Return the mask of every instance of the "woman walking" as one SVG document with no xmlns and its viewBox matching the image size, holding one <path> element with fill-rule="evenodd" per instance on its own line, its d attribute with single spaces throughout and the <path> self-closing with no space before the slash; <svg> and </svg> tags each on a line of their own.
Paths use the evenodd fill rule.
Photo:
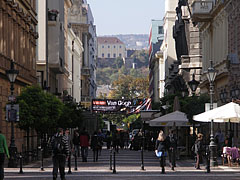
<svg viewBox="0 0 240 180">
<path fill-rule="evenodd" d="M 202 161 L 203 145 L 202 140 L 203 136 L 204 135 L 200 133 L 197 135 L 197 139 L 194 144 L 192 150 L 193 148 L 193 150 L 196 155 L 196 162 L 195 167 L 196 169 L 200 169 L 200 161 Z"/>
<path fill-rule="evenodd" d="M 155 150 L 155 152 L 158 158 L 159 156 L 160 160 L 160 167 L 162 167 L 162 172 L 160 173 L 165 174 L 165 160 L 166 148 L 166 144 L 164 132 L 161 130 L 159 133 L 158 137 L 156 141 Z"/>
</svg>

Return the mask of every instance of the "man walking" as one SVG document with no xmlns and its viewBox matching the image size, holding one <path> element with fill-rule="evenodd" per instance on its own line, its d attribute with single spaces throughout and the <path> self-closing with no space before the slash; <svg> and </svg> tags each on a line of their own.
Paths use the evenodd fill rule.
<svg viewBox="0 0 240 180">
<path fill-rule="evenodd" d="M 0 132 L 0 180 L 3 180 L 4 178 L 4 165 L 5 153 L 7 156 L 8 159 L 9 157 L 9 153 L 7 145 L 5 136 L 3 135 L 1 131 Z"/>
<path fill-rule="evenodd" d="M 176 155 L 177 143 L 177 139 L 175 134 L 174 134 L 172 129 L 170 129 L 169 132 L 169 134 L 166 139 L 168 150 L 169 158 L 169 162 L 171 163 L 170 165 L 172 170 L 174 170 L 174 167 L 176 167 Z"/>
<path fill-rule="evenodd" d="M 80 142 L 81 150 L 82 160 L 83 162 L 87 162 L 88 153 L 89 141 L 90 138 L 88 133 L 84 127 L 83 130 L 80 135 Z"/>
<path fill-rule="evenodd" d="M 52 141 L 53 158 L 53 180 L 56 180 L 57 178 L 58 170 L 59 168 L 61 180 L 66 180 L 65 177 L 65 166 L 66 160 L 67 160 L 69 156 L 69 152 L 68 139 L 63 133 L 63 129 L 61 128 L 60 127 L 57 131 L 57 133 L 53 136 Z"/>
</svg>

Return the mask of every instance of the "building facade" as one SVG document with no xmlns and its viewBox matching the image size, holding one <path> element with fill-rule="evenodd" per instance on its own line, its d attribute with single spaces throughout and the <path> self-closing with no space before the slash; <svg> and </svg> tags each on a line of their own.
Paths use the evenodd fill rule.
<svg viewBox="0 0 240 180">
<path fill-rule="evenodd" d="M 162 73 L 165 73 L 165 70 L 161 68 L 162 64 L 162 60 L 163 58 L 161 50 L 160 52 L 160 47 L 162 44 L 164 37 L 163 25 L 163 21 L 161 20 L 152 20 L 152 24 L 150 29 L 149 44 L 149 85 L 150 83 L 149 89 L 149 93 L 151 98 L 153 102 L 159 102 L 160 97 L 163 97 L 164 91 L 164 79 L 163 82 L 161 78 Z"/>
<path fill-rule="evenodd" d="M 214 91 L 213 100 L 219 106 L 237 99 L 238 102 L 239 96 L 239 70 L 240 66 L 239 59 L 239 47 L 240 42 L 239 33 L 239 22 L 240 14 L 239 12 L 240 2 L 236 0 L 216 0 L 212 1 L 204 2 L 202 5 L 200 1 L 193 1 L 191 6 L 192 8 L 192 21 L 197 23 L 201 35 L 202 51 L 202 71 L 200 87 L 201 93 L 209 93 L 209 83 L 205 73 L 210 66 L 210 60 L 214 61 L 213 62 L 213 66 L 217 71 L 217 75 L 214 82 Z M 220 125 L 214 126 L 215 130 L 220 127 L 224 131 L 225 135 L 230 135 L 230 132 L 233 136 L 233 145 L 238 145 L 239 143 L 238 139 L 239 129 L 238 124 L 230 123 L 224 123 Z"/>
<path fill-rule="evenodd" d="M 168 93 L 169 89 L 171 89 L 171 81 L 170 69 L 172 68 L 174 61 L 177 61 L 177 58 L 175 50 L 175 44 L 174 40 L 172 36 L 173 32 L 173 28 L 176 18 L 176 14 L 175 10 L 178 4 L 178 1 L 176 0 L 165 0 L 165 12 L 163 28 L 164 30 L 164 39 L 160 49 L 163 53 L 164 69 L 165 70 L 164 77 L 161 77 L 161 79 L 164 79 L 164 94 Z"/>
<path fill-rule="evenodd" d="M 69 9 L 68 16 L 69 22 L 74 32 L 79 38 L 83 44 L 83 50 L 84 48 L 81 75 L 81 104 L 86 107 L 90 107 L 91 105 L 91 99 L 95 97 L 96 97 L 96 91 L 97 87 L 96 82 L 96 68 L 97 50 L 96 27 L 94 24 L 94 20 L 91 9 L 89 5 L 86 0 L 74 0 L 73 2 L 73 6 Z"/>
<path fill-rule="evenodd" d="M 126 58 L 126 51 L 125 44 L 120 40 L 116 37 L 98 37 L 97 40 L 98 54 L 98 58 L 118 58 L 118 57 L 122 58 Z"/>
<path fill-rule="evenodd" d="M 14 64 L 14 68 L 18 70 L 19 73 L 14 84 L 14 97 L 20 94 L 22 88 L 28 85 L 35 84 L 37 83 L 36 74 L 36 40 L 38 36 L 36 28 L 37 23 L 36 2 L 35 0 L 19 0 L 13 1 L 5 0 L 1 0 L 0 4 L 0 69 L 0 129 L 4 135 L 5 133 L 7 140 L 8 145 L 10 141 L 11 131 L 11 127 L 10 123 L 6 121 L 5 108 L 7 102 L 8 104 L 8 96 L 11 94 L 10 89 L 10 83 L 6 75 L 6 70 L 9 70 L 11 62 L 15 63 Z M 15 125 L 15 143 L 19 151 L 21 151 L 22 147 L 26 145 L 25 133 L 19 129 Z"/>
</svg>

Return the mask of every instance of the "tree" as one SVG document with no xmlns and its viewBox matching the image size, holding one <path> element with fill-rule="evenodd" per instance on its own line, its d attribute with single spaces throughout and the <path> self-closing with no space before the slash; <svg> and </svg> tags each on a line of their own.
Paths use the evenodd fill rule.
<svg viewBox="0 0 240 180">
<path fill-rule="evenodd" d="M 148 93 L 148 88 L 147 88 L 149 83 L 147 78 L 135 78 L 131 76 L 127 75 L 119 75 L 121 76 L 117 79 L 119 80 L 114 81 L 112 86 L 113 88 L 114 89 L 110 91 L 109 98 L 118 99 L 122 99 L 123 97 L 126 99 L 141 98 L 146 98 L 149 96 Z"/>
<path fill-rule="evenodd" d="M 32 86 L 28 86 L 23 89 L 20 94 L 17 98 L 17 102 L 19 103 L 20 109 L 20 121 L 18 124 L 19 128 L 24 130 L 29 131 L 30 128 L 35 129 L 38 133 L 43 134 L 41 133 L 46 133 L 50 130 L 56 127 L 56 123 L 62 112 L 62 107 L 63 105 L 61 101 L 53 95 L 49 93 L 45 93 L 41 88 L 40 86 L 34 85 Z"/>
</svg>

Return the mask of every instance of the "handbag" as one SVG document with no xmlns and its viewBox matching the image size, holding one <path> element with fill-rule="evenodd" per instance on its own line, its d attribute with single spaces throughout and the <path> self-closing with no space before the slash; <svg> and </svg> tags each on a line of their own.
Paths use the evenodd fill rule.
<svg viewBox="0 0 240 180">
<path fill-rule="evenodd" d="M 156 151 L 156 156 L 158 157 L 167 156 L 167 152 L 163 153 L 162 151 Z"/>
</svg>

